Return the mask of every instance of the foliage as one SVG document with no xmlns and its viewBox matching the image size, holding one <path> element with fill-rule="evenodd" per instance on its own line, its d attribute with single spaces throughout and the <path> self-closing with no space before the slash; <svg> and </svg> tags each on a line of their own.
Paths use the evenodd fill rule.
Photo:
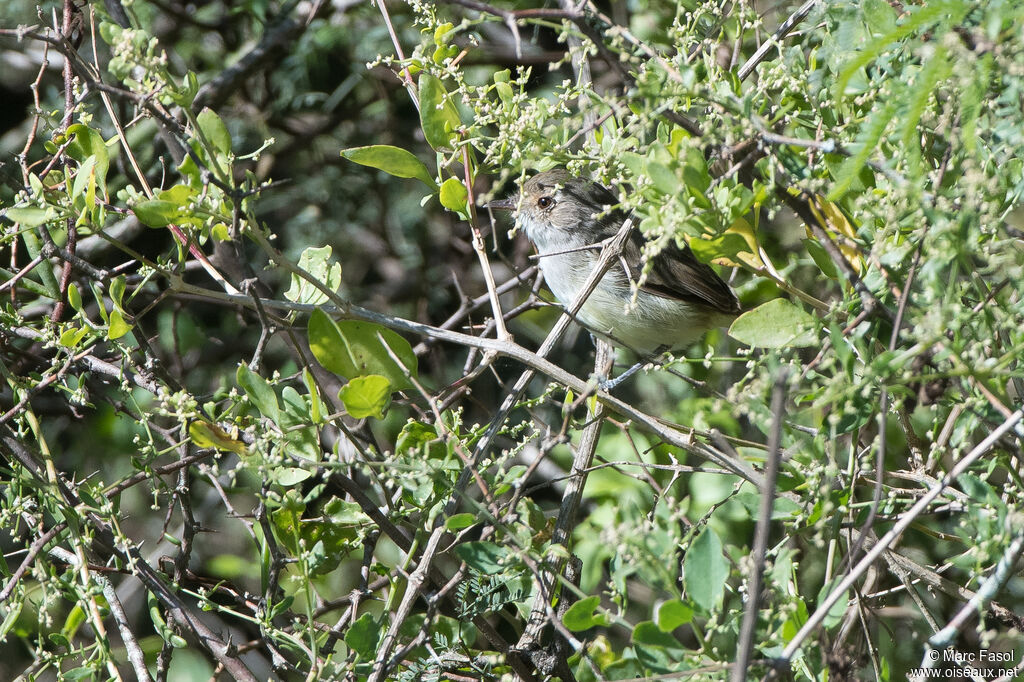
<svg viewBox="0 0 1024 682">
<path fill-rule="evenodd" d="M 32 63 L 1 84 L 34 104 L 1 140 L 3 238 L 0 419 L 1 677 L 187 679 L 223 674 L 238 679 L 619 679 L 660 675 L 739 680 L 788 668 L 791 679 L 904 679 L 919 664 L 959 677 L 954 660 L 985 666 L 978 653 L 1022 651 L 1020 475 L 1024 264 L 1024 11 L 1015 3 L 840 1 L 812 5 L 687 0 L 510 8 L 458 0 L 434 4 L 70 2 L 0 9 L 0 64 Z M 746 309 L 729 330 L 608 393 L 596 389 L 586 335 L 537 348 L 557 318 L 518 240 L 484 220 L 485 199 L 515 192 L 515 182 L 558 164 L 607 184 L 647 237 L 650 254 L 676 239 L 729 277 Z M 996 676 L 1020 663 L 990 658 Z"/>
</svg>

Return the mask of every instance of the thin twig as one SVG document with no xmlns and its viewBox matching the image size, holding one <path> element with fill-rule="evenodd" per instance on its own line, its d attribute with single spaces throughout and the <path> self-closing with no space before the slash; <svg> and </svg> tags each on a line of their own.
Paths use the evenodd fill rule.
<svg viewBox="0 0 1024 682">
<path fill-rule="evenodd" d="M 1010 431 L 1024 416 L 1024 410 L 1018 409 L 1007 419 L 953 466 L 951 470 L 935 485 L 924 494 L 867 553 L 864 557 L 832 590 L 784 649 L 780 658 L 782 663 L 788 663 L 803 645 L 804 641 L 819 627 L 833 606 L 886 549 L 890 547 L 896 540 L 954 480 L 962 474 L 993 447 L 1003 435 Z"/>
<path fill-rule="evenodd" d="M 782 23 L 769 40 L 765 41 L 749 59 L 743 64 L 738 73 L 738 78 L 742 81 L 748 77 L 764 59 L 772 48 L 777 46 L 798 24 L 802 22 L 818 2 L 818 0 L 808 0 Z"/>
<path fill-rule="evenodd" d="M 775 490 L 780 461 L 781 434 L 785 411 L 786 388 L 789 377 L 789 369 L 784 367 L 777 371 L 772 392 L 771 411 L 773 416 L 769 439 L 764 478 L 752 552 L 750 558 L 750 575 L 747 586 L 747 601 L 741 627 L 735 666 L 732 670 L 731 682 L 745 682 L 752 655 L 760 602 L 761 587 L 768 546 L 775 496 Z"/>
</svg>

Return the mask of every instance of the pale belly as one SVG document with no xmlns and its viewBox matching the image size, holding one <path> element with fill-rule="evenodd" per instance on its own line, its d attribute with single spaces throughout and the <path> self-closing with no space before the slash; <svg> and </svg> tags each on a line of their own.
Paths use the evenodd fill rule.
<svg viewBox="0 0 1024 682">
<path fill-rule="evenodd" d="M 719 315 L 707 308 L 683 301 L 641 291 L 634 302 L 629 284 L 621 265 L 613 264 L 575 316 L 589 331 L 618 345 L 647 355 L 663 349 L 678 350 L 687 347 L 698 339 L 709 329 L 726 321 L 726 316 Z M 568 308 L 576 299 L 587 279 L 596 259 L 589 259 L 589 263 L 580 263 L 579 253 L 573 258 L 563 255 L 541 257 L 541 266 L 547 285 L 561 304 Z"/>
</svg>

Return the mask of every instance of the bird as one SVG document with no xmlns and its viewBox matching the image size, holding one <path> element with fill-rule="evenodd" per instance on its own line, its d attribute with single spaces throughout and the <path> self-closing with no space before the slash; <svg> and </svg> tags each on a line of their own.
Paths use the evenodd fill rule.
<svg viewBox="0 0 1024 682">
<path fill-rule="evenodd" d="M 742 310 L 732 288 L 708 265 L 699 261 L 687 245 L 679 246 L 672 239 L 653 256 L 644 255 L 645 238 L 636 226 L 630 229 L 619 258 L 609 268 L 577 313 L 575 319 L 594 335 L 648 358 L 666 351 L 680 351 L 691 345 L 711 328 L 728 325 Z M 513 211 L 517 223 L 537 250 L 541 270 L 548 288 L 564 308 L 573 304 L 599 259 L 603 242 L 617 235 L 627 217 L 614 194 L 601 184 L 559 168 L 538 173 L 523 183 L 519 195 L 489 202 L 487 208 Z"/>
</svg>

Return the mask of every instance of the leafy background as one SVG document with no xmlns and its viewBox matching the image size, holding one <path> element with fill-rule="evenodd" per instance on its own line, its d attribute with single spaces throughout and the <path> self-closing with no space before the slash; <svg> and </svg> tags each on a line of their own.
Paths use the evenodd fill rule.
<svg viewBox="0 0 1024 682">
<path fill-rule="evenodd" d="M 1020 397 L 1024 16 L 1016 3 L 632 3 L 494 6 L 478 3 L 214 2 L 9 3 L 0 10 L 3 241 L 2 549 L 0 677 L 379 679 L 618 679 L 657 675 L 741 680 L 788 667 L 794 679 L 903 679 L 933 651 L 968 660 L 982 649 L 1010 653 L 990 665 L 1012 680 L 1021 644 Z M 733 283 L 748 314 L 671 363 L 590 401 L 593 344 L 570 329 L 543 363 L 535 351 L 559 316 L 531 267 L 528 244 L 480 207 L 530 173 L 557 165 L 599 179 L 618 194 L 653 245 L 682 239 Z M 766 494 L 722 465 L 756 479 L 777 468 Z M 527 365 L 540 370 L 518 398 L 512 388 Z M 576 515 L 579 476 L 569 477 L 574 456 L 588 470 Z M 494 302 L 504 311 L 511 340 L 494 329 Z"/>
</svg>

